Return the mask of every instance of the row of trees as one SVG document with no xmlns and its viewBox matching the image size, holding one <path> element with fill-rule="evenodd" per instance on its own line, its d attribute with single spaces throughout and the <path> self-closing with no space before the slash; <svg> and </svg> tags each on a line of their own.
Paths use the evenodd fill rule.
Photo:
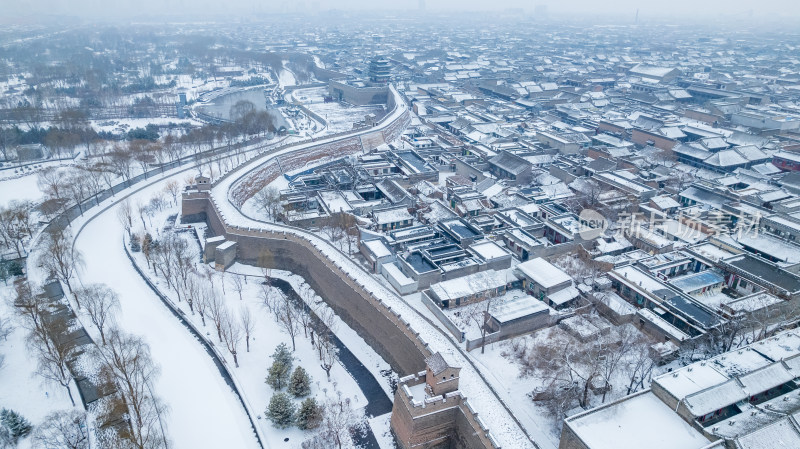
<svg viewBox="0 0 800 449">
<path fill-rule="evenodd" d="M 208 320 L 216 332 L 219 343 L 223 344 L 233 359 L 235 366 L 239 366 L 238 354 L 243 341 L 248 353 L 250 350 L 250 341 L 254 330 L 255 322 L 249 309 L 243 303 L 237 312 L 227 305 L 217 289 L 217 272 L 211 268 L 198 269 L 196 262 L 198 256 L 185 239 L 174 233 L 167 233 L 161 240 L 154 240 L 148 232 L 141 240 L 141 251 L 149 268 L 166 281 L 168 288 L 174 291 L 179 302 L 186 302 L 192 315 L 198 314 L 204 327 Z M 241 300 L 244 283 L 237 276 L 233 283 L 233 289 L 238 292 Z M 123 213 L 119 219 L 129 227 L 132 219 L 129 214 Z M 222 278 L 218 284 L 224 291 L 225 283 Z"/>
<path fill-rule="evenodd" d="M 152 145 L 151 156 L 159 162 L 171 161 L 190 153 L 196 153 L 205 148 L 210 148 L 217 144 L 230 146 L 244 136 L 263 136 L 276 130 L 274 116 L 264 110 L 257 110 L 251 101 L 238 101 L 231 109 L 231 121 L 220 124 L 208 124 L 185 131 L 173 124 L 178 134 L 167 132 L 162 137 L 158 125 L 150 124 L 143 128 L 134 128 L 122 134 L 115 134 L 105 131 L 97 132 L 89 121 L 85 111 L 74 109 L 59 112 L 53 119 L 53 125 L 48 128 L 41 128 L 41 111 L 33 106 L 25 106 L 18 108 L 17 125 L 6 127 L 0 127 L 0 151 L 5 161 L 10 161 L 17 157 L 15 149 L 18 145 L 29 144 L 41 144 L 48 148 L 50 153 L 58 157 L 73 156 L 77 148 L 83 148 L 87 155 L 95 157 L 109 153 L 109 148 L 115 148 L 110 152 L 119 152 L 120 148 L 137 141 L 136 146 Z M 28 129 L 20 128 L 20 124 Z"/>
<path fill-rule="evenodd" d="M 97 202 L 99 194 L 120 182 L 128 183 L 137 175 L 142 173 L 146 175 L 153 165 L 161 167 L 184 156 L 187 146 L 169 136 L 162 141 L 153 142 L 141 139 L 101 146 L 92 150 L 93 156 L 73 166 L 65 167 L 50 167 L 40 170 L 37 174 L 37 185 L 44 195 L 44 199 L 39 208 L 48 220 L 61 212 L 70 204 L 81 204 L 91 199 Z M 197 146 L 193 148 L 198 166 L 198 172 L 214 176 L 214 172 L 219 173 L 242 162 L 242 146 L 231 147 L 224 157 L 215 157 L 207 153 L 201 155 L 199 152 L 207 149 L 202 146 Z M 169 189 L 169 193 L 176 202 L 179 189 Z"/>
<path fill-rule="evenodd" d="M 333 333 L 336 327 L 335 314 L 327 307 L 311 308 L 305 304 L 315 304 L 316 294 L 307 284 L 299 289 L 300 298 L 296 299 L 282 293 L 270 285 L 270 269 L 265 269 L 259 295 L 263 306 L 276 323 L 292 340 L 292 348 L 283 343 L 276 348 L 266 381 L 275 391 L 265 414 L 278 427 L 296 425 L 303 429 L 322 427 L 331 435 L 327 441 L 337 441 L 338 446 L 346 437 L 334 422 L 344 425 L 345 432 L 359 422 L 348 401 L 331 401 L 332 419 L 326 425 L 322 406 L 312 398 L 306 398 L 297 406 L 292 398 L 302 398 L 310 393 L 310 378 L 303 367 L 293 369 L 292 351 L 296 350 L 297 338 L 301 336 L 309 339 L 319 359 L 319 363 L 330 382 L 330 373 L 338 358 L 338 351 L 333 341 Z M 226 283 L 242 300 L 245 286 L 244 277 L 237 275 L 229 275 L 196 265 L 198 255 L 180 235 L 171 232 L 155 242 L 148 233 L 142 240 L 141 249 L 149 267 L 174 291 L 179 302 L 186 302 L 190 313 L 199 315 L 202 326 L 210 325 L 215 331 L 217 340 L 227 349 L 237 367 L 239 346 L 243 340 L 249 352 L 249 343 L 255 324 L 249 309 L 243 304 L 237 313 L 223 300 Z M 272 254 L 267 253 L 258 258 L 267 266 Z"/>
<path fill-rule="evenodd" d="M 81 345 L 71 336 L 74 325 L 71 314 L 62 312 L 58 300 L 40 293 L 39 288 L 19 279 L 15 284 L 14 308 L 23 327 L 29 331 L 28 343 L 38 359 L 37 373 L 44 379 L 64 387 L 74 407 L 75 403 L 70 385 L 75 376 L 84 375 L 96 379 L 99 391 L 114 392 L 103 398 L 98 416 L 98 438 L 107 447 L 150 449 L 166 447 L 167 443 L 160 418 L 166 411 L 164 406 L 151 390 L 151 386 L 158 373 L 158 369 L 150 357 L 149 347 L 141 338 L 124 333 L 115 326 L 115 316 L 120 306 L 116 293 L 103 284 L 92 284 L 75 290 L 75 298 L 100 333 L 102 343 L 94 348 Z M 66 418 L 58 416 L 52 418 L 52 428 L 48 432 L 59 437 L 66 437 L 57 430 Z M 99 367 L 90 373 L 78 372 L 82 366 Z M 88 363 L 79 362 L 82 356 L 92 361 Z"/>
<path fill-rule="evenodd" d="M 338 360 L 338 349 L 333 340 L 333 336 L 337 327 L 336 317 L 331 309 L 321 304 L 313 309 L 310 305 L 316 303 L 316 293 L 305 283 L 300 289 L 299 294 L 302 301 L 297 300 L 270 287 L 268 281 L 262 284 L 260 297 L 265 308 L 274 318 L 276 322 L 291 339 L 293 352 L 296 348 L 296 339 L 302 330 L 304 338 L 309 338 L 312 348 L 317 350 L 320 366 L 326 373 L 328 381 L 330 381 L 330 373 L 333 367 Z"/>
</svg>

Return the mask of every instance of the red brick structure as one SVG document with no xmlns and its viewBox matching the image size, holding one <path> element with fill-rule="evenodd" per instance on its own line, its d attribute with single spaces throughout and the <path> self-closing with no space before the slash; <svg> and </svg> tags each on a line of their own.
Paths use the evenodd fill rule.
<svg viewBox="0 0 800 449">
<path fill-rule="evenodd" d="M 391 427 L 401 449 L 501 449 L 489 432 L 486 426 L 472 409 L 464 396 L 458 390 L 459 368 L 446 361 L 440 353 L 436 353 L 426 359 L 426 370 L 400 379 L 395 398 L 391 421 Z"/>
</svg>

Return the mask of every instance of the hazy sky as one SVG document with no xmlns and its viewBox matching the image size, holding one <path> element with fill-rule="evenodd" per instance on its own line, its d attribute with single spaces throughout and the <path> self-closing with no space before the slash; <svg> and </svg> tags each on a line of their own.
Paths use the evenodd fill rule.
<svg viewBox="0 0 800 449">
<path fill-rule="evenodd" d="M 365 9 L 374 10 L 415 10 L 419 8 L 420 0 L 189 0 L 0 0 L 0 9 L 10 14 L 23 15 L 43 13 L 94 16 L 119 16 L 186 12 L 194 14 L 212 13 L 283 12 L 299 12 L 336 9 L 353 10 Z M 532 13 L 537 5 L 545 5 L 550 13 L 554 15 L 567 13 L 633 15 L 639 10 L 641 19 L 666 14 L 673 16 L 704 16 L 747 17 L 752 16 L 762 18 L 766 16 L 800 17 L 800 0 L 572 0 L 424 0 L 426 9 L 433 12 L 452 11 L 493 10 L 501 11 L 510 8 L 519 8 Z"/>
</svg>

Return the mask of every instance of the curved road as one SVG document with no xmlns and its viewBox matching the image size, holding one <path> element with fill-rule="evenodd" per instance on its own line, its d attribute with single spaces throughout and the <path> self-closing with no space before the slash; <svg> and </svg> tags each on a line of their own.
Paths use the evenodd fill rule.
<svg viewBox="0 0 800 449">
<path fill-rule="evenodd" d="M 153 359 L 159 365 L 161 372 L 155 385 L 156 394 L 169 405 L 169 413 L 165 420 L 172 448 L 212 449 L 227 448 L 260 449 L 244 409 L 201 344 L 192 337 L 162 304 L 131 266 L 120 246 L 123 231 L 116 216 L 118 205 L 101 213 L 83 229 L 76 239 L 75 247 L 82 251 L 86 264 L 79 277 L 81 283 L 105 282 L 119 294 L 121 310 L 118 316 L 119 327 L 142 338 L 149 343 Z M 145 201 L 169 179 L 181 179 L 185 174 L 178 174 L 143 189 L 130 197 L 133 204 L 139 199 Z"/>
</svg>

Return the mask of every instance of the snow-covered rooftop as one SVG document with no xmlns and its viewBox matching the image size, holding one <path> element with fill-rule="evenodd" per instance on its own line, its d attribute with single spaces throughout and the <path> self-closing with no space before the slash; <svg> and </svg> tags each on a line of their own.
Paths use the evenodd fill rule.
<svg viewBox="0 0 800 449">
<path fill-rule="evenodd" d="M 708 445 L 709 441 L 687 423 L 650 391 L 631 396 L 605 406 L 567 419 L 566 424 L 588 448 L 596 449 L 699 449 Z"/>
<path fill-rule="evenodd" d="M 430 290 L 435 296 L 441 300 L 449 300 L 458 298 L 462 298 L 503 287 L 508 283 L 506 270 L 501 271 L 487 270 L 462 277 L 441 282 L 431 285 Z"/>
<path fill-rule="evenodd" d="M 542 302 L 528 295 L 523 295 L 504 302 L 491 310 L 492 317 L 501 323 L 505 323 L 523 317 L 543 312 L 551 309 Z"/>
<path fill-rule="evenodd" d="M 566 282 L 571 282 L 572 278 L 555 266 L 541 258 L 535 258 L 517 265 L 517 269 L 525 276 L 531 279 L 544 288 L 551 288 Z"/>
</svg>

